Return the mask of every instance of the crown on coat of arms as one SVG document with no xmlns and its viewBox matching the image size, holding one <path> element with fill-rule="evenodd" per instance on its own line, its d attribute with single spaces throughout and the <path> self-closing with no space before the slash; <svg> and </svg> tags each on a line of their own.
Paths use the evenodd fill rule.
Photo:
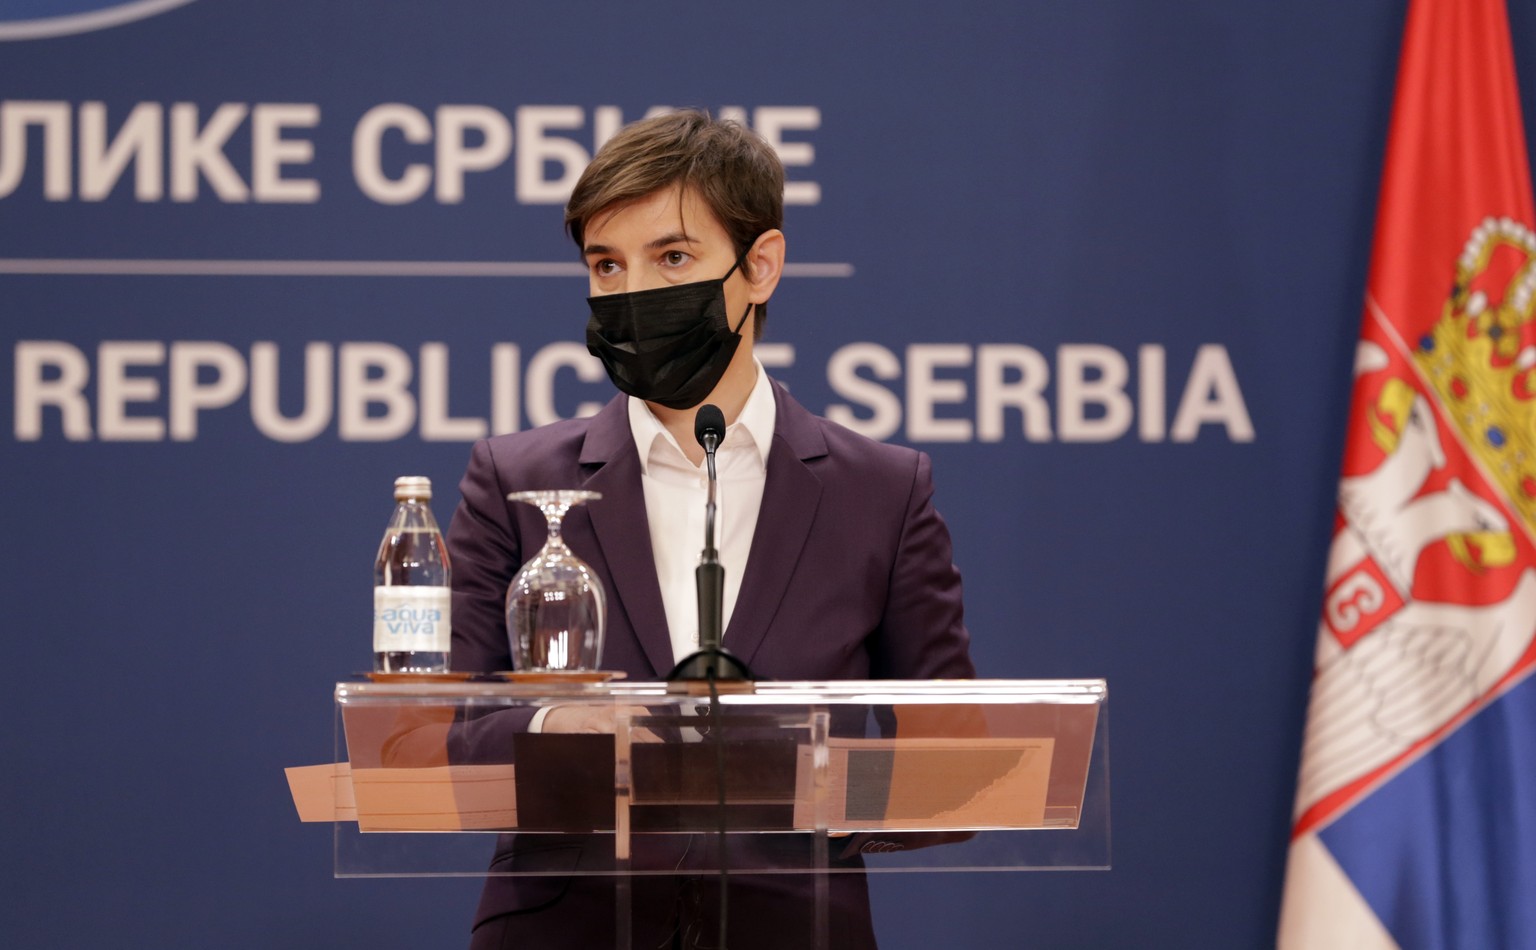
<svg viewBox="0 0 1536 950">
<path fill-rule="evenodd" d="M 1473 230 L 1456 265 L 1455 280 L 1437 323 L 1418 341 L 1413 355 L 1470 452 L 1479 460 L 1485 473 L 1499 484 L 1509 502 L 1526 524 L 1536 531 L 1536 232 L 1511 218 L 1487 218 Z"/>
</svg>

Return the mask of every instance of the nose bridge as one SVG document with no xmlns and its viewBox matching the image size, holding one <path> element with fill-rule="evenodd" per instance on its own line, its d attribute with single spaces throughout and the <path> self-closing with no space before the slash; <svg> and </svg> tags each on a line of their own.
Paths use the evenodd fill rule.
<svg viewBox="0 0 1536 950">
<path fill-rule="evenodd" d="M 668 281 L 652 266 L 642 264 L 627 268 L 625 272 L 625 292 L 633 292 L 647 290 L 667 285 Z"/>
</svg>

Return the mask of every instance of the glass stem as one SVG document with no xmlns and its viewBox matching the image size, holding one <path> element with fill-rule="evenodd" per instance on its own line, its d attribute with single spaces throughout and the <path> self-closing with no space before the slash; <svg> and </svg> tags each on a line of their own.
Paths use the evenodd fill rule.
<svg viewBox="0 0 1536 950">
<path fill-rule="evenodd" d="M 563 541 L 561 537 L 561 530 L 563 518 L 570 506 L 557 504 L 544 508 L 548 527 L 548 533 L 547 544 L 552 547 L 557 546 L 563 546 Z"/>
</svg>

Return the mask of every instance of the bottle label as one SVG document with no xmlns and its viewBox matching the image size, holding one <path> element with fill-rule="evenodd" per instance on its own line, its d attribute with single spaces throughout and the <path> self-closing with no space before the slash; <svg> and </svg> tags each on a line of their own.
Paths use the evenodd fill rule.
<svg viewBox="0 0 1536 950">
<path fill-rule="evenodd" d="M 450 648 L 450 615 L 451 593 L 449 587 L 407 586 L 376 586 L 374 590 L 374 652 L 448 652 Z"/>
</svg>

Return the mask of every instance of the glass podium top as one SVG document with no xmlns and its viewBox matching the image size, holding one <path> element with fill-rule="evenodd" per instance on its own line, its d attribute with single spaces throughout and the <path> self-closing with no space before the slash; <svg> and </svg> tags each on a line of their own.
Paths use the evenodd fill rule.
<svg viewBox="0 0 1536 950">
<path fill-rule="evenodd" d="M 1020 703 L 1102 704 L 1107 698 L 1107 683 L 1101 679 L 1073 680 L 879 680 L 722 682 L 716 685 L 723 704 L 820 703 L 824 704 L 963 703 L 1015 704 Z M 372 701 L 397 701 L 408 698 L 519 702 L 536 701 L 545 697 L 607 699 L 648 703 L 685 702 L 709 693 L 706 684 L 698 681 L 675 683 L 605 678 L 600 674 L 372 674 L 368 679 L 339 682 L 334 692 L 340 705 Z"/>
<path fill-rule="evenodd" d="M 713 699 L 706 685 L 551 677 L 396 676 L 336 684 L 336 765 L 289 771 L 302 816 L 306 806 L 295 772 L 307 781 L 308 819 L 335 822 L 337 876 L 546 875 L 549 869 L 523 870 L 506 857 L 530 846 L 560 845 L 580 858 L 565 874 L 624 876 L 715 871 L 723 860 L 733 872 L 800 873 L 1108 868 L 1109 858 L 1107 687 L 1103 680 L 864 681 L 721 683 Z M 585 732 L 558 731 L 574 709 Z"/>
</svg>

